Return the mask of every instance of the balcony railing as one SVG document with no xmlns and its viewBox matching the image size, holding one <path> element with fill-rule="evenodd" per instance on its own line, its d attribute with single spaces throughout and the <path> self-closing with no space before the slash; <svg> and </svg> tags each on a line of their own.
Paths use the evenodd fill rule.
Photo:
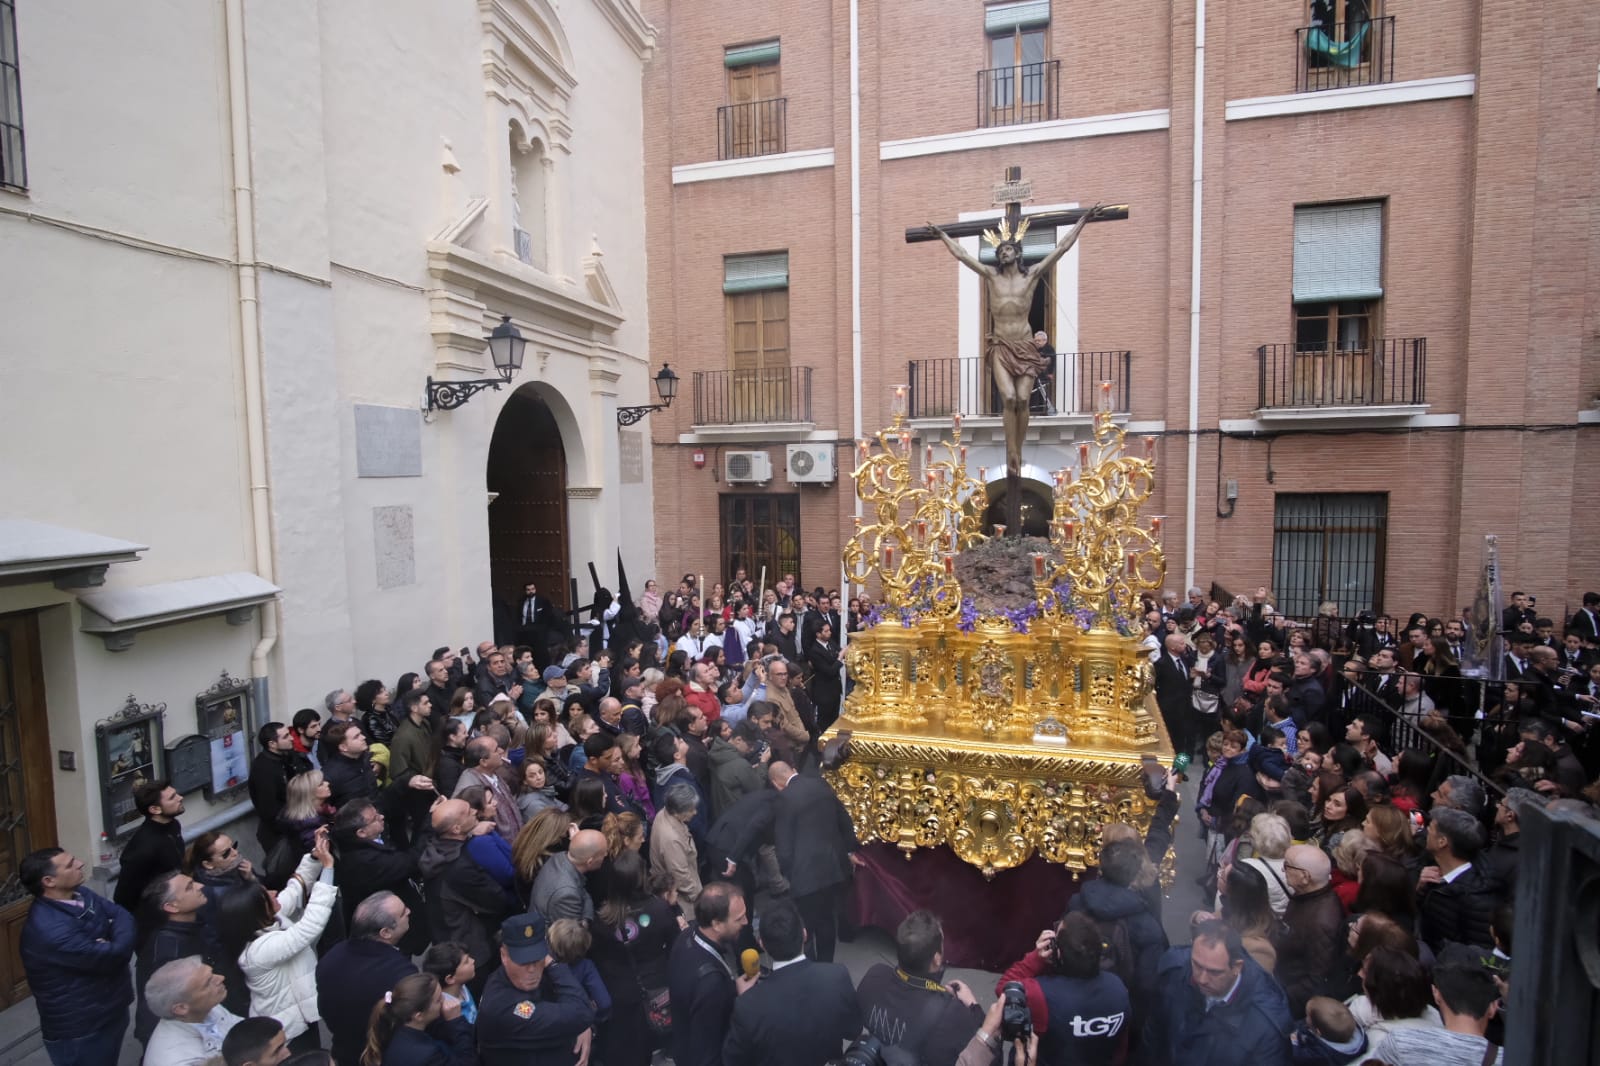
<svg viewBox="0 0 1600 1066">
<path fill-rule="evenodd" d="M 811 391 L 812 368 L 808 367 L 779 367 L 743 370 L 698 371 L 693 374 L 694 408 L 693 424 L 699 426 L 792 423 L 809 423 L 813 421 Z"/>
<path fill-rule="evenodd" d="M 1358 22 L 1348 22 L 1340 26 L 1311 26 L 1297 30 L 1297 92 L 1310 92 L 1338 88 L 1389 83 L 1394 79 L 1394 15 Z"/>
<path fill-rule="evenodd" d="M 1382 338 L 1363 348 L 1309 347 L 1293 344 L 1275 344 L 1259 346 L 1259 409 L 1321 407 L 1377 407 L 1425 404 L 1426 338 Z"/>
<path fill-rule="evenodd" d="M 1111 382 L 1112 410 L 1120 412 L 1129 411 L 1131 352 L 1123 351 L 1056 353 L 1049 373 L 1038 379 L 1029 409 L 1036 415 L 1091 414 L 1096 410 L 1101 382 Z M 942 358 L 913 360 L 908 365 L 909 402 L 908 413 L 912 419 L 947 417 L 958 412 L 965 416 L 995 416 L 1001 413 L 1000 399 L 985 359 Z"/>
<path fill-rule="evenodd" d="M 782 153 L 786 151 L 786 97 L 720 106 L 718 110 L 719 146 L 718 158 L 724 160 Z"/>
<path fill-rule="evenodd" d="M 977 71 L 977 107 L 979 128 L 1007 126 L 1051 120 L 1060 117 L 1059 100 L 1059 60 Z"/>
</svg>

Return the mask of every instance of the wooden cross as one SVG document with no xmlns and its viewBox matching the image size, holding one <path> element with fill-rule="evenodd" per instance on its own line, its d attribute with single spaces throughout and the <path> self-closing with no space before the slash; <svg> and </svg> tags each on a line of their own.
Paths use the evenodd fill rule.
<svg viewBox="0 0 1600 1066">
<path fill-rule="evenodd" d="M 1004 183 L 996 186 L 996 205 L 1004 208 L 1004 219 L 1013 234 L 1022 219 L 1022 199 L 1031 198 L 1029 186 L 1022 181 L 1020 166 L 1007 167 Z M 1061 211 L 1039 213 L 1028 216 L 1030 226 L 1036 229 L 1053 228 L 1073 225 L 1086 213 L 1086 209 L 1070 209 Z M 995 229 L 1001 220 L 997 217 L 983 220 L 951 223 L 940 227 L 949 236 L 956 239 L 979 236 L 986 230 Z M 1130 217 L 1128 204 L 1102 206 L 1093 222 L 1123 220 Z M 938 238 L 930 226 L 907 227 L 904 240 L 908 243 L 932 241 Z"/>
</svg>

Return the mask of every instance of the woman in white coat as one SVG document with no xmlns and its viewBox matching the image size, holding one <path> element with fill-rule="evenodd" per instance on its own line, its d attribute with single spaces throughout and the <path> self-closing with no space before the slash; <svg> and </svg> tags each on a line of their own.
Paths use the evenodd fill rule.
<svg viewBox="0 0 1600 1066">
<path fill-rule="evenodd" d="M 255 881 L 231 889 L 221 898 L 218 917 L 218 938 L 225 958 L 237 961 L 238 970 L 250 991 L 250 1015 L 273 1017 L 283 1025 L 292 1052 L 320 1048 L 316 979 L 316 946 L 330 920 L 337 897 L 327 827 L 317 829 L 312 848 L 282 891 L 273 894 Z"/>
</svg>

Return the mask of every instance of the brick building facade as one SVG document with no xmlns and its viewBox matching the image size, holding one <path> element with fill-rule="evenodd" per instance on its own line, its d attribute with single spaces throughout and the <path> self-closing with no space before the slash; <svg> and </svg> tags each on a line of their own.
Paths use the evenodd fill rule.
<svg viewBox="0 0 1600 1066">
<path fill-rule="evenodd" d="M 651 349 L 684 377 L 680 402 L 652 417 L 659 574 L 798 566 L 805 583 L 835 586 L 855 504 L 848 473 L 852 440 L 887 423 L 892 386 L 909 383 L 919 439 L 935 437 L 953 409 L 967 414 L 976 463 L 1003 474 L 1003 454 L 982 360 L 983 309 L 976 279 L 936 244 L 906 244 L 907 226 L 993 216 L 992 187 L 1012 165 L 1033 185 L 1029 211 L 1099 202 L 1131 205 L 1129 220 L 1092 224 L 1043 285 L 1035 317 L 1059 353 L 1048 413 L 1036 413 L 1026 455 L 1033 478 L 1074 461 L 1095 381 L 1109 377 L 1130 432 L 1156 434 L 1161 487 L 1148 512 L 1166 514 L 1170 588 L 1213 581 L 1238 591 L 1271 584 L 1291 614 L 1332 598 L 1345 610 L 1452 612 L 1471 603 L 1487 533 L 1498 535 L 1505 582 L 1540 594 L 1541 613 L 1569 610 L 1600 580 L 1600 539 L 1580 533 L 1599 503 L 1600 394 L 1599 7 L 1574 0 L 1507 5 L 1380 0 L 1126 4 L 1094 9 L 1062 0 L 933 0 L 895 5 L 846 0 L 649 0 L 644 7 L 664 42 L 645 72 L 645 122 Z M 789 455 L 836 449 L 838 477 L 811 484 Z M 771 478 L 743 483 L 751 453 L 766 453 Z"/>
</svg>

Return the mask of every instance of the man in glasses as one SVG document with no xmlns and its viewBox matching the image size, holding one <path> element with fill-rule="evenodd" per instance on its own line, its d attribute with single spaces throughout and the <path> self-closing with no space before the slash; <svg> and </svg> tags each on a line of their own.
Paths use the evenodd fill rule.
<svg viewBox="0 0 1600 1066">
<path fill-rule="evenodd" d="M 1278 952 L 1275 974 L 1287 995 L 1291 1014 L 1301 1018 L 1309 998 L 1328 994 L 1344 948 L 1344 906 L 1332 889 L 1330 859 L 1320 848 L 1309 845 L 1294 845 L 1285 853 L 1284 876 L 1291 894 L 1284 916 L 1284 929 L 1276 944 Z"/>
</svg>

